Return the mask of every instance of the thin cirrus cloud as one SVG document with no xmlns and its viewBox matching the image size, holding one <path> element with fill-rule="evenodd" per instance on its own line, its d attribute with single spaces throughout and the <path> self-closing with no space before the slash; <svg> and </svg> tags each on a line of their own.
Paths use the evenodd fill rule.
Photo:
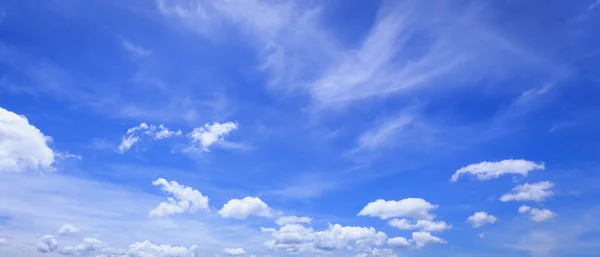
<svg viewBox="0 0 600 257">
<path fill-rule="evenodd" d="M 545 169 L 544 163 L 538 163 L 531 161 L 520 159 L 510 159 L 497 162 L 492 162 L 486 161 L 466 166 L 459 169 L 453 174 L 450 180 L 452 182 L 456 182 L 460 177 L 469 175 L 475 177 L 476 179 L 484 181 L 498 178 L 504 175 L 519 175 L 525 177 L 532 171 Z"/>
<path fill-rule="evenodd" d="M 515 186 L 512 191 L 501 196 L 500 200 L 504 202 L 513 201 L 534 201 L 539 202 L 548 200 L 554 194 L 551 189 L 555 186 L 552 182 L 548 181 L 544 181 L 540 182 L 531 184 L 527 183 L 520 185 Z"/>
</svg>

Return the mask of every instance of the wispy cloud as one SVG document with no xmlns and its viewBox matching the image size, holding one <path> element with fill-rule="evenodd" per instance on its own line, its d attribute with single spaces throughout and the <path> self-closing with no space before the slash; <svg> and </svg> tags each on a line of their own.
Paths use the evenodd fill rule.
<svg viewBox="0 0 600 257">
<path fill-rule="evenodd" d="M 132 54 L 133 56 L 140 57 L 148 56 L 152 54 L 152 51 L 142 47 L 142 46 L 135 44 L 132 42 L 126 39 L 122 38 L 121 41 L 123 48 Z"/>
</svg>

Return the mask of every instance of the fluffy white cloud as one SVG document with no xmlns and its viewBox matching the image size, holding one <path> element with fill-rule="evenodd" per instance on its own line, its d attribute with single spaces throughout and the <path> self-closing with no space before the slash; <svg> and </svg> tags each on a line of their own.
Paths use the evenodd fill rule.
<svg viewBox="0 0 600 257">
<path fill-rule="evenodd" d="M 415 223 L 407 219 L 394 219 L 389 222 L 390 226 L 403 230 L 416 230 L 434 232 L 440 232 L 452 228 L 452 226 L 443 221 L 437 221 L 439 222 L 427 220 L 417 220 Z"/>
<path fill-rule="evenodd" d="M 337 224 L 333 225 L 329 225 L 328 229 L 321 231 L 315 231 L 310 227 L 305 227 L 299 224 L 286 224 L 278 230 L 267 229 L 275 239 L 266 242 L 265 245 L 268 249 L 276 251 L 282 251 L 290 253 L 301 252 L 316 252 L 337 250 L 352 247 L 357 250 L 366 249 L 373 245 L 380 246 L 386 242 L 387 236 L 385 233 L 376 231 L 374 228 L 345 226 Z"/>
<path fill-rule="evenodd" d="M 175 214 L 188 212 L 193 213 L 199 210 L 208 210 L 209 208 L 208 201 L 209 203 L 209 198 L 198 191 L 180 184 L 175 181 L 168 181 L 163 178 L 160 178 L 153 182 L 153 185 L 162 187 L 161 190 L 173 196 L 168 198 L 168 202 L 162 202 L 155 208 L 150 211 L 150 216 L 161 217 Z"/>
<path fill-rule="evenodd" d="M 403 237 L 396 237 L 392 238 L 389 238 L 387 242 L 388 245 L 398 247 L 409 247 L 411 246 L 411 242 L 407 239 Z"/>
<path fill-rule="evenodd" d="M 39 170 L 44 171 L 53 171 L 52 165 L 55 159 L 55 153 L 48 145 L 52 138 L 46 136 L 38 129 L 34 126 L 30 124 L 27 118 L 23 116 L 7 110 L 0 107 L 0 172 L 16 172 L 35 171 Z"/>
<path fill-rule="evenodd" d="M 435 209 L 439 206 L 432 204 L 421 198 L 407 198 L 399 201 L 390 200 L 390 201 L 379 199 L 366 205 L 358 214 L 358 216 L 365 216 L 378 217 L 382 219 L 386 219 L 394 217 L 408 217 L 420 220 L 431 220 L 435 217 L 428 212 Z"/>
<path fill-rule="evenodd" d="M 121 142 L 117 150 L 119 153 L 123 153 L 131 148 L 135 144 L 139 142 L 142 137 L 145 137 L 156 140 L 164 139 L 175 136 L 179 136 L 182 134 L 181 130 L 176 131 L 172 131 L 167 128 L 162 124 L 158 125 L 149 125 L 144 122 L 137 126 L 132 128 L 128 129 L 126 133 L 123 137 Z"/>
<path fill-rule="evenodd" d="M 551 197 L 554 193 L 550 190 L 554 187 L 554 184 L 548 181 L 544 181 L 532 184 L 527 183 L 514 187 L 510 193 L 505 194 L 499 199 L 504 202 L 511 201 L 535 201 L 537 202 L 544 201 Z"/>
<path fill-rule="evenodd" d="M 446 243 L 446 241 L 438 237 L 432 235 L 428 232 L 422 231 L 420 232 L 413 232 L 412 235 L 412 240 L 414 243 L 416 248 L 421 248 L 429 244 L 437 243 L 440 244 Z"/>
<path fill-rule="evenodd" d="M 192 146 L 189 147 L 188 150 L 193 151 L 202 151 L 206 152 L 210 151 L 210 146 L 220 141 L 224 140 L 224 137 L 228 135 L 232 131 L 237 129 L 238 127 L 237 123 L 229 122 L 224 123 L 220 123 L 206 124 L 202 127 L 194 128 L 192 132 L 187 135 L 192 141 Z"/>
<path fill-rule="evenodd" d="M 497 162 L 492 162 L 484 161 L 480 163 L 468 165 L 457 170 L 452 176 L 450 180 L 455 183 L 461 176 L 469 174 L 480 180 L 488 180 L 500 177 L 501 176 L 511 174 L 525 176 L 530 172 L 534 170 L 541 170 L 545 169 L 545 163 L 538 163 L 521 159 L 516 160 L 510 159 Z"/>
<path fill-rule="evenodd" d="M 61 236 L 65 236 L 71 234 L 75 234 L 79 232 L 79 229 L 69 224 L 66 224 L 57 230 L 57 234 Z"/>
<path fill-rule="evenodd" d="M 58 248 L 57 240 L 52 236 L 50 235 L 45 235 L 38 239 L 38 243 L 36 245 L 37 251 L 44 253 L 55 252 Z"/>
<path fill-rule="evenodd" d="M 148 241 L 144 241 L 135 243 L 129 246 L 126 256 L 131 257 L 196 257 L 196 251 L 197 247 L 198 246 L 194 245 L 188 248 L 187 247 L 166 245 L 155 245 Z"/>
<path fill-rule="evenodd" d="M 102 242 L 99 240 L 95 238 L 84 238 L 84 239 L 82 243 L 75 246 L 70 246 L 64 247 L 57 251 L 61 254 L 66 255 L 81 255 L 93 252 L 99 250 L 102 246 Z"/>
<path fill-rule="evenodd" d="M 497 221 L 496 217 L 485 212 L 477 212 L 472 215 L 473 216 L 468 217 L 467 221 L 472 224 L 473 227 L 476 228 L 481 227 L 487 224 L 493 224 Z"/>
<path fill-rule="evenodd" d="M 524 205 L 519 207 L 518 212 L 524 214 L 524 213 L 528 213 L 531 220 L 538 222 L 542 222 L 550 220 L 556 217 L 556 213 L 555 213 L 548 209 L 531 208 L 531 207 Z"/>
<path fill-rule="evenodd" d="M 223 251 L 224 254 L 231 256 L 238 256 L 243 255 L 247 252 L 242 248 L 225 248 Z"/>
<path fill-rule="evenodd" d="M 308 217 L 287 216 L 286 216 L 281 216 L 283 217 L 279 217 L 275 222 L 277 225 L 281 226 L 287 224 L 307 223 L 310 223 L 312 220 L 312 218 Z"/>
<path fill-rule="evenodd" d="M 245 219 L 250 215 L 265 217 L 271 216 L 271 210 L 266 203 L 263 202 L 260 198 L 256 197 L 246 197 L 242 199 L 233 199 L 227 202 L 218 213 L 224 218 Z"/>
</svg>

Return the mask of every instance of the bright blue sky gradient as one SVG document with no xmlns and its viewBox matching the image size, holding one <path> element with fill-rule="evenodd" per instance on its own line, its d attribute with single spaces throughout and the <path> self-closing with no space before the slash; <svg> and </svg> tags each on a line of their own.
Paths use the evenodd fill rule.
<svg viewBox="0 0 600 257">
<path fill-rule="evenodd" d="M 600 152 L 600 5 L 593 0 L 569 1 L 263 1 L 259 0 L 55 1 L 4 0 L 0 4 L 0 168 L 0 256 L 225 256 L 229 255 L 284 256 L 295 250 L 299 256 L 572 256 L 595 256 L 600 250 L 600 176 L 598 172 Z M 423 229 L 402 230 L 388 225 L 389 220 L 357 214 L 369 203 L 381 199 L 398 201 L 417 197 L 439 207 L 428 212 L 451 226 L 420 248 L 414 233 Z M 368 228 L 385 233 L 387 238 L 405 237 L 410 245 L 401 247 L 386 240 L 366 243 L 343 236 L 334 240 L 304 233 L 303 244 L 290 243 L 261 228 L 284 229 L 273 221 L 288 215 L 313 218 L 304 228 L 330 232 L 329 224 Z M 186 185 L 209 197 L 208 211 L 186 211 L 158 217 L 148 214 L 169 196 L 152 182 L 160 178 Z M 544 168 L 517 174 L 518 166 L 495 166 L 489 171 L 507 173 L 487 180 L 467 175 L 452 183 L 449 178 L 459 169 L 471 164 L 525 159 L 527 163 L 544 164 Z M 268 206 L 269 215 L 251 211 L 246 219 L 225 218 L 220 210 L 229 200 L 256 196 Z M 515 186 L 550 181 L 553 195 L 537 201 L 501 201 Z M 129 149 L 119 150 L 127 130 L 143 123 L 182 132 L 165 139 L 143 134 Z M 133 244 L 147 240 L 157 245 L 186 247 L 178 255 L 138 253 Z M 213 131 L 194 143 L 192 132 L 207 125 L 234 125 L 223 133 Z M 24 163 L 40 161 L 32 147 L 52 150 L 51 162 L 23 169 Z M 476 228 L 467 218 L 482 210 L 497 219 Z M 553 213 L 545 219 L 535 219 L 517 209 L 523 205 Z M 20 138 L 14 135 L 34 127 L 53 140 L 45 142 L 37 134 Z M 58 240 L 56 249 L 40 252 L 46 234 Z M 74 251 L 85 237 L 99 239 L 103 243 Z M 57 230 L 68 223 L 79 231 L 66 236 L 57 235 Z M 18 160 L 18 169 L 6 168 L 11 160 Z M 396 215 L 416 222 L 414 215 Z M 30 145 L 22 144 L 32 138 L 41 139 Z M 268 246 L 270 240 L 284 248 Z"/>
</svg>

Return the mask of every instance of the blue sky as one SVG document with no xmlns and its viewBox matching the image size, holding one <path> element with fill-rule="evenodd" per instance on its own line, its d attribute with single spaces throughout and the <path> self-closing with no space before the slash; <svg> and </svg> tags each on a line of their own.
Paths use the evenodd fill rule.
<svg viewBox="0 0 600 257">
<path fill-rule="evenodd" d="M 569 1 L 266 1 L 260 0 L 54 1 L 7 1 L 0 4 L 0 256 L 129 256 L 133 257 L 274 256 L 594 256 L 600 249 L 600 178 L 599 169 L 600 89 L 600 3 L 593 0 Z"/>
</svg>

